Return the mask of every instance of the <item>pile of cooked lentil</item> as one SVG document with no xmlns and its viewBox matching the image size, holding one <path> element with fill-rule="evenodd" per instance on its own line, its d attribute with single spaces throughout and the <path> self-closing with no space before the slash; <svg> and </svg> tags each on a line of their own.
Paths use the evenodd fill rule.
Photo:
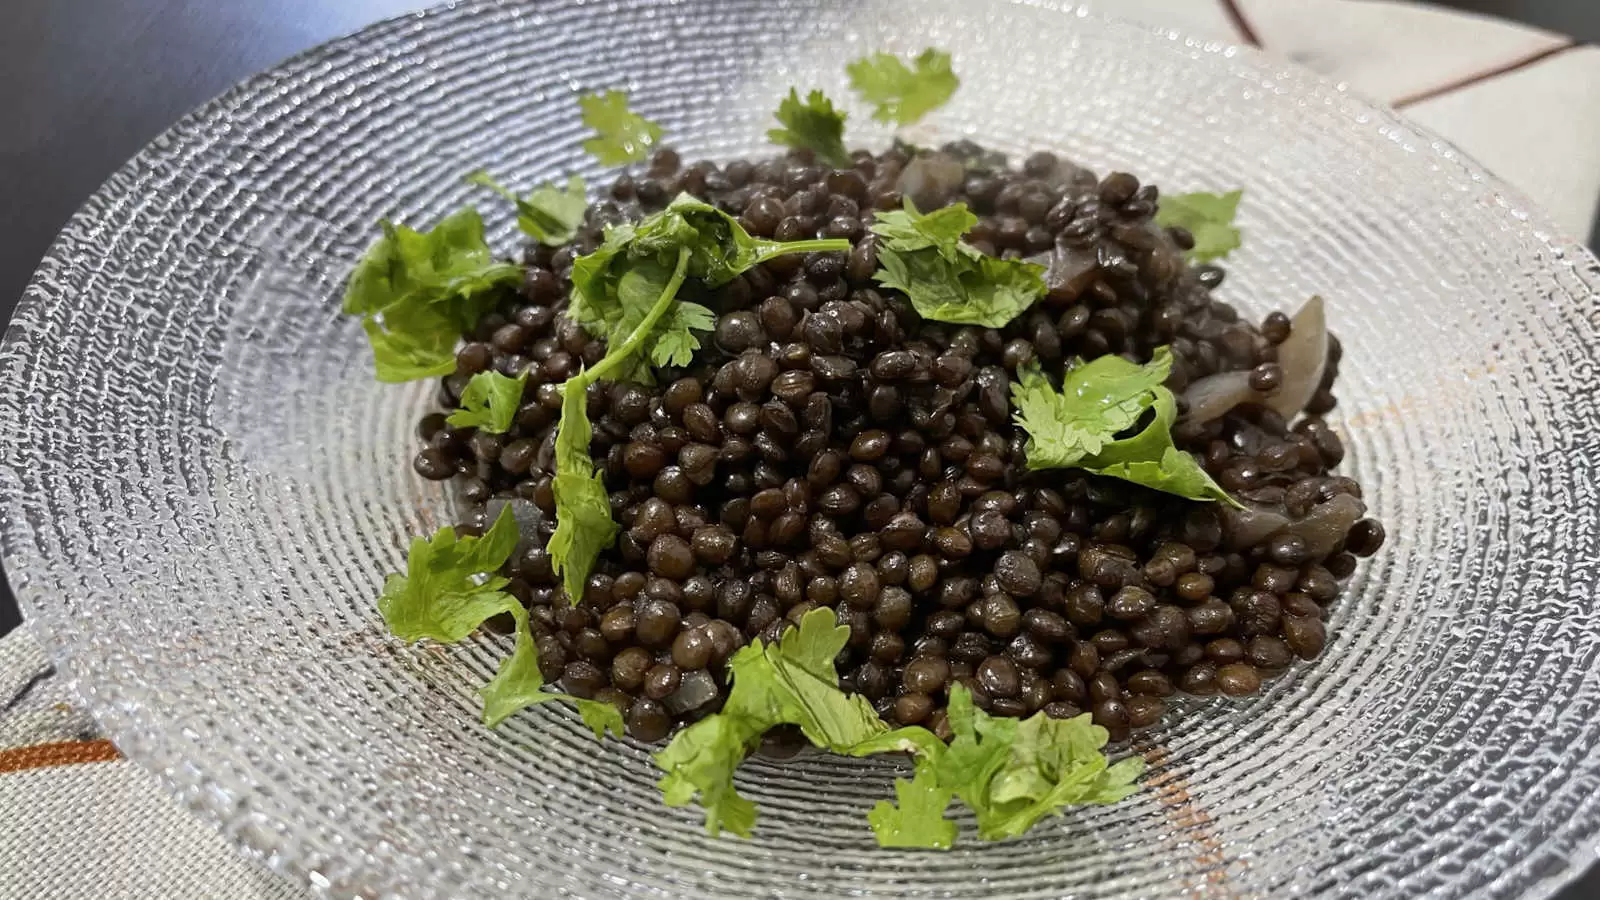
<svg viewBox="0 0 1600 900">
<path fill-rule="evenodd" d="M 921 724 L 948 738 L 944 707 L 951 685 L 965 684 L 977 706 L 996 716 L 1091 716 L 1117 740 L 1160 719 L 1173 694 L 1248 696 L 1292 663 L 1323 651 L 1326 613 L 1356 561 L 1383 543 L 1382 525 L 1364 515 L 1358 483 L 1333 473 L 1345 450 L 1322 416 L 1332 409 L 1340 346 L 1330 338 L 1320 381 L 1297 420 L 1250 401 L 1198 422 L 1181 401 L 1174 436 L 1246 510 L 1190 500 L 1076 469 L 1028 470 L 1007 393 L 1019 367 L 1119 355 L 1140 363 L 1167 345 L 1174 361 L 1166 385 L 1178 394 L 1208 375 L 1243 372 L 1253 397 L 1270 397 L 1285 378 L 1277 350 L 1292 334 L 1290 316 L 1274 311 L 1257 327 L 1212 295 L 1225 281 L 1222 268 L 1185 262 L 1189 233 L 1155 225 L 1158 190 L 1121 171 L 1101 177 L 1048 153 L 1031 154 L 1019 168 L 967 141 L 942 147 L 935 170 L 959 162 L 959 177 L 921 177 L 918 152 L 901 144 L 879 155 L 856 150 L 849 168 L 821 166 L 807 149 L 764 160 L 683 164 L 672 149 L 657 150 L 644 172 L 617 176 L 569 246 L 530 245 L 517 298 L 479 320 L 438 389 L 438 405 L 452 410 L 477 372 L 528 373 L 522 404 L 507 434 L 451 428 L 440 411 L 421 419 L 417 473 L 453 483 L 467 507 L 462 533 L 479 535 L 507 502 L 526 512 L 537 537 L 505 567 L 506 590 L 528 606 L 542 674 L 572 695 L 615 703 L 634 737 L 651 742 L 719 709 L 728 686 L 723 663 L 751 639 L 771 640 L 811 609 L 831 607 L 851 636 L 838 661 L 842 689 L 865 696 L 889 723 Z M 562 405 L 561 383 L 604 357 L 606 347 L 565 316 L 573 260 L 601 245 L 604 228 L 658 211 L 682 191 L 716 205 L 758 238 L 848 238 L 852 251 L 777 256 L 710 293 L 717 324 L 690 367 L 658 369 L 654 384 L 597 382 L 587 392 L 592 444 L 621 534 L 569 605 L 544 546 L 555 525 L 553 436 Z M 923 211 L 964 201 L 980 219 L 964 239 L 984 253 L 1008 258 L 1050 256 L 1049 294 L 1002 329 L 922 321 L 903 294 L 880 286 L 872 212 L 901 208 L 908 192 Z M 1281 527 L 1298 521 L 1339 529 L 1331 539 Z"/>
</svg>

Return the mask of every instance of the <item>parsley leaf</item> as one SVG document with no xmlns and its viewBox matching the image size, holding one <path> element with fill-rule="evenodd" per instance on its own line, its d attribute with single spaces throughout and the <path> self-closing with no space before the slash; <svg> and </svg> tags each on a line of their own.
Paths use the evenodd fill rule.
<svg viewBox="0 0 1600 900">
<path fill-rule="evenodd" d="M 661 138 L 662 130 L 658 125 L 629 110 L 626 92 L 610 90 L 602 94 L 584 94 L 578 99 L 583 124 L 595 130 L 596 136 L 583 141 L 583 148 L 604 165 L 615 166 L 643 160 Z"/>
<path fill-rule="evenodd" d="M 1185 254 L 1192 263 L 1204 263 L 1225 257 L 1233 250 L 1241 246 L 1241 233 L 1233 224 L 1243 190 L 1235 190 L 1222 195 L 1202 192 L 1161 196 L 1155 219 L 1157 224 L 1163 227 L 1183 227 L 1194 237 L 1194 247 Z"/>
<path fill-rule="evenodd" d="M 903 291 L 922 317 L 939 321 L 999 328 L 1004 326 L 1045 294 L 1044 266 L 1017 260 L 1005 260 L 987 256 L 960 239 L 978 220 L 961 202 L 923 215 L 908 203 L 904 210 L 878 211 L 872 231 L 885 239 L 879 249 L 880 270 L 874 277 L 882 285 Z"/>
<path fill-rule="evenodd" d="M 837 168 L 847 168 L 852 162 L 842 139 L 847 113 L 834 107 L 831 101 L 819 90 L 812 90 L 802 104 L 796 89 L 791 88 L 788 97 L 781 102 L 775 116 L 783 128 L 769 130 L 767 136 L 772 143 L 786 146 L 811 149 L 820 159 Z"/>
<path fill-rule="evenodd" d="M 850 63 L 846 68 L 851 85 L 865 100 L 876 106 L 873 116 L 874 120 L 910 125 L 947 101 L 959 85 L 959 78 L 951 71 L 951 58 L 948 53 L 930 48 L 916 57 L 911 68 L 892 54 L 880 52 Z"/>
<path fill-rule="evenodd" d="M 385 220 L 381 224 L 384 233 L 368 250 L 349 278 L 343 301 L 344 313 L 363 316 L 363 327 L 373 348 L 378 379 L 390 383 L 448 374 L 455 370 L 454 349 L 462 333 L 472 328 L 480 317 L 497 303 L 499 288 L 516 282 L 522 274 L 514 264 L 495 262 L 485 240 L 482 221 L 476 211 L 468 207 L 443 219 L 431 232 L 420 232 Z"/>
<path fill-rule="evenodd" d="M 461 408 L 451 413 L 446 420 L 449 425 L 458 428 L 474 428 L 488 433 L 503 434 L 509 430 L 520 407 L 527 376 L 526 370 L 515 379 L 491 370 L 474 374 L 460 395 Z"/>
<path fill-rule="evenodd" d="M 624 731 L 621 713 L 612 705 L 542 691 L 543 681 L 537 666 L 537 651 L 531 635 L 527 611 L 513 595 L 501 591 L 508 579 L 489 574 L 499 570 L 513 554 L 521 535 L 511 509 L 508 505 L 482 537 L 458 537 L 453 527 L 442 528 L 431 538 L 415 538 L 409 549 L 406 574 L 389 576 L 377 606 L 389 630 L 404 641 L 427 639 L 452 643 L 465 639 L 491 616 L 508 612 L 517 623 L 513 654 L 502 662 L 495 677 L 480 691 L 484 703 L 483 722 L 491 727 L 524 706 L 556 700 L 573 701 L 583 719 L 600 738 L 607 729 L 620 737 Z"/>
<path fill-rule="evenodd" d="M 1156 350 L 1150 363 L 1140 366 L 1110 354 L 1066 372 L 1061 392 L 1056 391 L 1035 364 L 1023 369 L 1011 387 L 1016 424 L 1028 433 L 1027 464 L 1030 469 L 1074 467 L 1196 500 L 1235 501 L 1211 479 L 1192 454 L 1176 449 L 1170 431 L 1176 417 L 1176 399 L 1163 383 L 1171 369 L 1170 351 L 1165 346 Z M 1148 417 L 1148 422 L 1131 436 L 1117 438 Z"/>
<path fill-rule="evenodd" d="M 558 188 L 550 182 L 535 189 L 525 198 L 520 198 L 497 182 L 483 170 L 478 170 L 466 177 L 468 182 L 494 191 L 513 203 L 518 211 L 518 226 L 526 235 L 548 246 L 559 246 L 572 241 L 584 219 L 587 207 L 584 180 L 576 175 L 569 178 L 565 189 Z"/>
</svg>

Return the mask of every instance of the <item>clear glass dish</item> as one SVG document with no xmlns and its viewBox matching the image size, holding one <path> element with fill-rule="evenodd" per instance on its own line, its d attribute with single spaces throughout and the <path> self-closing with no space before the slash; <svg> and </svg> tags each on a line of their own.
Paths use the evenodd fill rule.
<svg viewBox="0 0 1600 900">
<path fill-rule="evenodd" d="M 188 117 L 117 173 L 74 218 L 44 261 L 0 350 L 0 549 L 30 619 L 120 747 L 267 865 L 339 895 L 440 897 L 516 895 L 742 897 L 1546 896 L 1593 859 L 1600 827 L 1600 431 L 1595 416 L 1597 262 L 1522 199 L 1444 142 L 1328 82 L 1253 52 L 1104 21 L 1051 3 L 575 2 L 468 4 L 380 25 L 260 75 Z M 704 836 L 696 811 L 663 808 L 645 746 L 593 742 L 568 709 L 540 706 L 492 733 L 477 724 L 474 692 L 504 649 L 489 637 L 456 648 L 406 647 L 384 634 L 373 599 L 409 537 L 440 524 L 446 498 L 411 472 L 412 424 L 431 389 L 374 383 L 358 325 L 336 314 L 341 281 L 383 214 L 423 224 L 473 197 L 459 176 L 482 165 L 518 185 L 570 172 L 601 174 L 579 151 L 576 91 L 623 86 L 688 157 L 758 152 L 776 99 L 792 84 L 844 95 L 842 61 L 872 50 L 915 51 L 929 44 L 951 49 L 964 84 L 952 104 L 906 137 L 925 143 L 969 134 L 1013 153 L 1049 148 L 1096 167 L 1126 168 L 1173 190 L 1244 188 L 1245 249 L 1234 258 L 1224 297 L 1254 314 L 1322 293 L 1345 349 L 1341 428 L 1372 512 L 1389 525 L 1390 544 L 1356 575 L 1332 622 L 1330 649 L 1248 701 L 1189 701 L 1134 745 L 1154 762 L 1141 793 L 1114 808 L 1075 811 L 1015 841 L 927 854 L 878 850 L 861 816 L 888 789 L 894 762 L 823 759 L 748 765 L 742 784 L 765 814 L 751 841 Z M 507 211 L 487 202 L 499 247 L 515 245 Z M 854 139 L 882 143 L 888 135 L 857 114 Z"/>
</svg>

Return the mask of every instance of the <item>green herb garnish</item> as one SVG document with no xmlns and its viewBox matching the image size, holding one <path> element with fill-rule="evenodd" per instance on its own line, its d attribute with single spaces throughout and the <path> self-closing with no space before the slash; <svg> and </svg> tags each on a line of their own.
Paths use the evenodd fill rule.
<svg viewBox="0 0 1600 900">
<path fill-rule="evenodd" d="M 630 110 L 626 93 L 614 89 L 601 94 L 590 93 L 580 96 L 579 103 L 583 124 L 595 130 L 596 136 L 583 141 L 583 148 L 604 165 L 617 166 L 645 159 L 661 138 L 662 128 Z"/>
<path fill-rule="evenodd" d="M 754 239 L 731 216 L 687 194 L 681 194 L 664 209 L 636 224 L 609 227 L 602 246 L 573 262 L 573 292 L 568 314 L 591 333 L 607 340 L 607 354 L 597 365 L 564 383 L 564 399 L 556 442 L 555 490 L 557 526 L 548 548 L 571 601 L 576 602 L 599 554 L 614 541 L 617 531 L 602 478 L 588 452 L 592 429 L 587 417 L 585 390 L 597 380 L 648 379 L 652 366 L 687 365 L 700 345 L 696 333 L 713 329 L 716 317 L 709 308 L 678 298 L 687 277 L 711 287 L 721 286 L 759 263 L 786 253 L 850 250 L 848 239 L 781 242 Z"/>
<path fill-rule="evenodd" d="M 885 286 L 903 291 L 922 317 L 939 321 L 999 328 L 1011 321 L 1045 294 L 1044 266 L 1019 260 L 1004 260 L 989 256 L 960 240 L 978 221 L 962 202 L 922 215 L 908 202 L 904 210 L 879 211 L 871 230 L 884 239 L 879 249 L 880 270 L 874 278 Z"/>
<path fill-rule="evenodd" d="M 1102 751 L 1109 735 L 1086 714 L 1069 719 L 1052 719 L 1041 712 L 1024 719 L 992 717 L 975 707 L 965 687 L 958 684 L 951 688 L 947 714 L 954 738 L 945 750 L 934 753 L 912 782 L 896 784 L 901 803 L 895 825 L 898 839 L 923 833 L 940 837 L 931 811 L 948 791 L 974 811 L 981 839 L 998 840 L 1021 835 L 1047 816 L 1059 814 L 1070 805 L 1115 803 L 1136 791 L 1134 782 L 1144 769 L 1142 758 L 1130 757 L 1110 766 Z M 874 812 L 886 818 L 885 802 Z"/>
<path fill-rule="evenodd" d="M 449 415 L 446 420 L 449 425 L 458 428 L 474 428 L 488 433 L 503 434 L 510 429 L 520 407 L 527 376 L 526 370 L 514 379 L 493 371 L 486 371 L 474 374 L 460 395 L 460 408 Z"/>
<path fill-rule="evenodd" d="M 520 198 L 497 182 L 483 170 L 477 170 L 467 177 L 468 182 L 494 191 L 513 203 L 518 211 L 518 226 L 526 235 L 545 245 L 555 247 L 572 241 L 584 219 L 587 207 L 584 180 L 576 175 L 569 178 L 565 189 L 558 188 L 551 182 L 534 189 L 526 198 Z"/>
<path fill-rule="evenodd" d="M 589 451 L 593 430 L 586 411 L 588 386 L 631 365 L 645 342 L 667 316 L 684 279 L 690 254 L 687 248 L 679 248 L 677 264 L 655 300 L 625 340 L 612 343 L 601 363 L 564 382 L 562 411 L 556 439 L 556 474 L 553 481 L 557 526 L 547 545 L 555 570 L 561 576 L 569 600 L 575 605 L 581 598 L 586 580 L 600 553 L 610 546 L 620 528 L 612 518 L 609 497 Z"/>
<path fill-rule="evenodd" d="M 913 780 L 895 779 L 896 803 L 881 799 L 868 814 L 868 821 L 881 847 L 948 849 L 953 846 L 958 831 L 956 823 L 944 817 L 944 813 L 954 796 L 954 792 L 940 784 L 937 772 L 929 757 L 919 757 Z"/>
<path fill-rule="evenodd" d="M 687 194 L 681 194 L 663 210 L 636 224 L 609 227 L 601 248 L 574 261 L 572 272 L 573 291 L 569 315 L 591 333 L 613 344 L 627 337 L 652 307 L 669 279 L 678 249 L 689 249 L 688 276 L 713 288 L 724 284 L 761 262 L 788 253 L 849 250 L 848 240 L 810 240 L 785 243 L 754 238 L 731 216 Z M 716 315 L 699 303 L 680 301 L 670 307 L 658 339 L 651 341 L 649 356 L 621 369 L 615 378 L 641 380 L 648 375 L 649 365 L 686 365 L 700 345 L 693 332 L 713 329 Z"/>
<path fill-rule="evenodd" d="M 850 84 L 866 101 L 875 105 L 873 119 L 908 126 L 947 102 L 961 82 L 951 69 L 951 58 L 948 53 L 930 48 L 918 55 L 910 67 L 893 54 L 879 52 L 850 63 L 847 68 Z"/>
<path fill-rule="evenodd" d="M 620 737 L 625 731 L 620 711 L 610 704 L 544 691 L 526 609 L 516 597 L 503 591 L 509 580 L 495 574 L 512 556 L 521 535 L 509 504 L 483 536 L 458 538 L 453 527 L 442 528 L 431 538 L 415 538 L 409 549 L 406 575 L 389 575 L 377 607 L 391 633 L 405 641 L 429 639 L 453 644 L 466 638 L 488 618 L 505 612 L 512 616 L 517 627 L 513 654 L 502 662 L 494 678 L 481 691 L 484 724 L 492 727 L 522 707 L 555 700 L 572 702 L 598 739 L 608 730 Z"/>
<path fill-rule="evenodd" d="M 363 316 L 363 326 L 373 349 L 378 380 L 400 382 L 449 374 L 455 370 L 455 348 L 461 334 L 474 326 L 479 318 L 496 304 L 500 288 L 521 279 L 521 270 L 515 265 L 494 261 L 485 240 L 482 220 L 474 209 L 466 208 L 444 219 L 431 232 L 421 232 L 383 220 L 383 236 L 370 247 L 348 281 L 342 309 L 346 314 Z"/>
<path fill-rule="evenodd" d="M 833 659 L 849 639 L 849 628 L 838 625 L 833 610 L 821 607 L 808 613 L 774 645 L 755 640 L 729 660 L 732 683 L 722 710 L 682 730 L 654 759 L 666 773 L 660 783 L 668 805 L 683 806 L 698 798 L 711 835 L 724 830 L 748 837 L 756 821 L 756 807 L 734 789 L 733 773 L 769 728 L 784 724 L 797 725 L 814 744 L 840 754 L 858 756 L 907 751 L 915 756 L 916 776 L 896 783 L 897 805 L 884 800 L 867 816 L 881 846 L 947 848 L 953 844 L 957 826 L 943 816 L 951 799 L 958 797 L 976 813 L 983 839 L 999 839 L 1020 834 L 1040 819 L 1073 804 L 1114 802 L 1129 794 L 1144 765 L 1135 757 L 1110 767 L 1101 751 L 1109 735 L 1086 714 L 1069 720 L 1050 720 L 1041 712 L 1023 721 L 992 717 L 974 708 L 964 686 L 953 686 L 948 714 L 956 738 L 949 746 L 921 726 L 893 729 L 878 718 L 865 698 L 840 691 Z"/>
<path fill-rule="evenodd" d="M 1011 388 L 1016 423 L 1030 435 L 1026 450 L 1028 468 L 1035 470 L 1070 466 L 1195 500 L 1216 500 L 1237 503 L 1210 478 L 1193 455 L 1175 447 L 1170 430 L 1176 418 L 1176 399 L 1164 383 L 1172 367 L 1170 350 L 1158 347 L 1150 363 L 1141 366 L 1110 354 L 1066 371 L 1061 391 L 1056 391 L 1035 362 L 1021 369 Z"/>
<path fill-rule="evenodd" d="M 1241 246 L 1241 233 L 1233 224 L 1243 190 L 1235 190 L 1223 195 L 1202 192 L 1161 196 L 1155 220 L 1161 227 L 1183 227 L 1194 237 L 1194 247 L 1185 254 L 1192 263 L 1204 263 L 1222 258 Z"/>
<path fill-rule="evenodd" d="M 851 163 L 850 156 L 843 142 L 843 132 L 847 113 L 834 107 L 831 101 L 819 90 L 812 90 L 803 103 L 795 89 L 791 88 L 788 97 L 781 102 L 775 116 L 783 128 L 769 130 L 767 134 L 769 140 L 775 144 L 812 150 L 818 158 L 837 168 L 847 168 Z"/>
</svg>

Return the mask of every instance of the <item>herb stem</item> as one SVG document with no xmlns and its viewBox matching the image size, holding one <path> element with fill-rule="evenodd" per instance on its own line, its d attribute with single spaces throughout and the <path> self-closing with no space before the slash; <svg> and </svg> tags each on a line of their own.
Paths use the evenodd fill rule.
<svg viewBox="0 0 1600 900">
<path fill-rule="evenodd" d="M 592 369 L 577 376 L 586 386 L 605 377 L 632 356 L 652 333 L 669 310 L 686 276 L 690 253 L 688 247 L 679 247 L 678 260 L 672 276 L 661 295 L 641 322 L 619 347 L 613 349 Z"/>
<path fill-rule="evenodd" d="M 849 251 L 853 248 L 848 239 L 813 239 L 809 240 L 782 243 L 762 242 L 762 248 L 756 262 L 762 263 L 779 256 L 795 253 Z"/>
</svg>

